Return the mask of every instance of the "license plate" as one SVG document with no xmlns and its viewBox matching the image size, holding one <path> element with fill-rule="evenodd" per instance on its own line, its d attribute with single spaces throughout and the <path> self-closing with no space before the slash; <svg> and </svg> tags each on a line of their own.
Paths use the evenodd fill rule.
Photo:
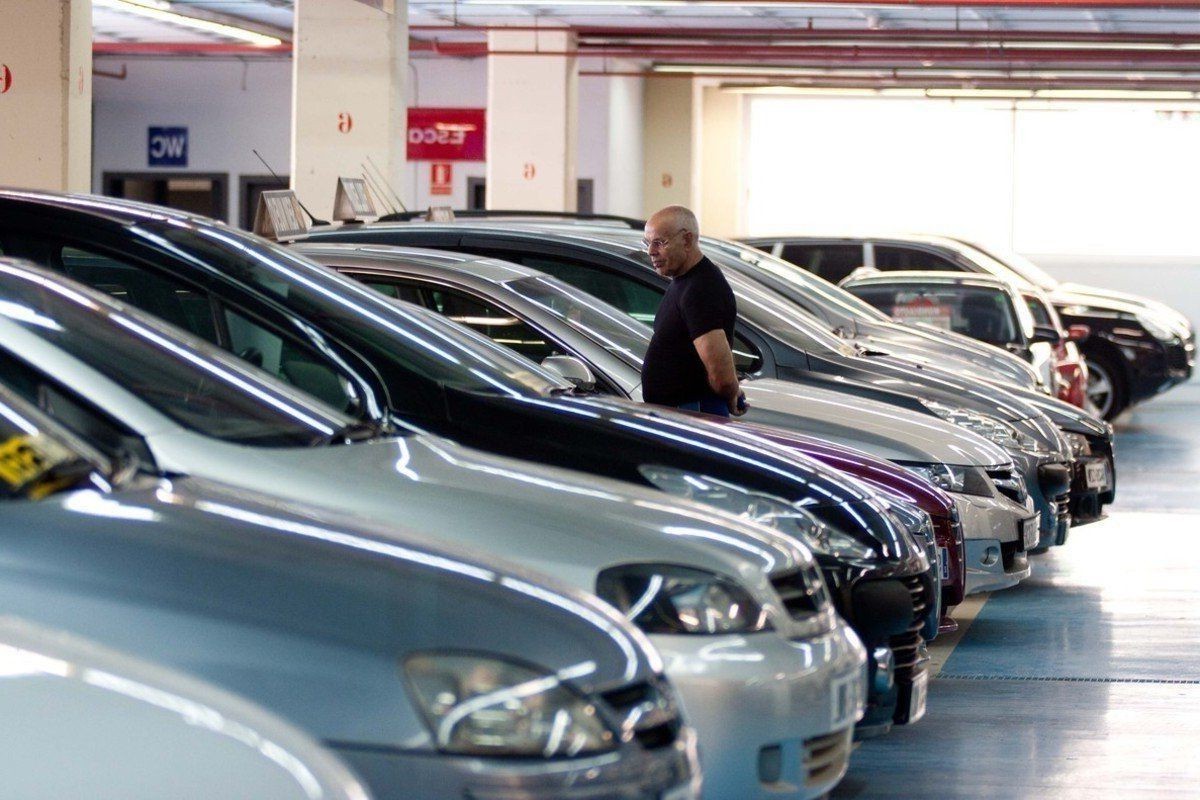
<svg viewBox="0 0 1200 800">
<path fill-rule="evenodd" d="M 923 671 L 918 674 L 913 683 L 910 699 L 908 720 L 910 724 L 919 720 L 925 715 L 926 711 L 928 680 L 928 672 Z"/>
<path fill-rule="evenodd" d="M 947 547 L 940 547 L 938 551 L 938 556 L 940 576 L 942 581 L 947 582 L 950 580 L 949 552 Z"/>
<path fill-rule="evenodd" d="M 832 722 L 831 727 L 836 729 L 852 724 L 855 720 L 858 704 L 858 684 L 860 677 L 856 672 L 852 672 L 842 677 L 834 680 L 831 687 L 832 701 L 831 718 Z"/>
<path fill-rule="evenodd" d="M 1022 521 L 1022 537 L 1024 549 L 1028 550 L 1036 547 L 1040 538 L 1040 512 L 1033 517 Z"/>
<path fill-rule="evenodd" d="M 1085 474 L 1086 486 L 1090 489 L 1095 489 L 1104 488 L 1107 484 L 1107 467 L 1106 462 L 1090 462 L 1085 464 Z"/>
</svg>

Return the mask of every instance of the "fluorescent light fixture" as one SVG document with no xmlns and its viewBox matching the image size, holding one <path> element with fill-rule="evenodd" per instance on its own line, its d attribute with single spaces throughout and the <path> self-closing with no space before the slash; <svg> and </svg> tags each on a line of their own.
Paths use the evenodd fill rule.
<svg viewBox="0 0 1200 800">
<path fill-rule="evenodd" d="M 140 16 L 162 22 L 186 27 L 205 32 L 236 39 L 261 47 L 271 47 L 283 44 L 281 39 L 234 26 L 177 13 L 171 10 L 171 4 L 162 0 L 93 0 L 93 5 Z"/>
<path fill-rule="evenodd" d="M 813 96 L 951 99 L 976 100 L 1002 100 L 1113 101 L 1200 102 L 1200 92 L 1180 90 L 1060 89 L 994 88 L 938 88 L 890 87 L 886 88 L 770 85 L 757 86 L 722 86 L 723 91 L 736 94 Z"/>
</svg>

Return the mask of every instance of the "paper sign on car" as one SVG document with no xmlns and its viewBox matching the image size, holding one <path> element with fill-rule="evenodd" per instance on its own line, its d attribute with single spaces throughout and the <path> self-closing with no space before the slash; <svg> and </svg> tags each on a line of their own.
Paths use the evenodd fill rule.
<svg viewBox="0 0 1200 800">
<path fill-rule="evenodd" d="M 898 293 L 890 315 L 902 322 L 923 322 L 947 330 L 951 329 L 953 315 L 951 306 L 938 303 L 936 299 L 927 295 L 912 293 Z"/>
</svg>

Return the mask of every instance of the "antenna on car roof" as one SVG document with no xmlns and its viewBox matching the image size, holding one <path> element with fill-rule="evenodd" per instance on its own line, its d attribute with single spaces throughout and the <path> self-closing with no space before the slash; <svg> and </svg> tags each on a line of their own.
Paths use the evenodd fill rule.
<svg viewBox="0 0 1200 800">
<path fill-rule="evenodd" d="M 257 150 L 252 148 L 253 153 L 268 170 L 278 183 L 286 189 L 288 186 L 270 166 Z M 328 221 L 317 219 L 296 197 L 296 201 L 308 217 L 312 226 L 323 225 L 329 225 Z"/>
<path fill-rule="evenodd" d="M 397 213 L 396 207 L 390 201 L 375 178 L 366 170 L 366 166 L 364 163 L 363 168 L 362 177 L 364 181 L 370 188 L 372 192 L 381 202 L 386 208 L 387 213 L 392 214 Z"/>
<path fill-rule="evenodd" d="M 367 155 L 367 162 L 374 170 L 379 181 L 386 187 L 401 210 L 407 212 L 407 208 L 386 177 L 373 160 L 370 155 Z"/>
</svg>

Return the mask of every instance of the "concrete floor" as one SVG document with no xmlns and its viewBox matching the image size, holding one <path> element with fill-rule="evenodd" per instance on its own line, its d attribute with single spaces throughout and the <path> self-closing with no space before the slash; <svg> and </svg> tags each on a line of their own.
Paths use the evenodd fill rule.
<svg viewBox="0 0 1200 800">
<path fill-rule="evenodd" d="M 1067 545 L 1036 558 L 1032 577 L 1013 589 L 981 597 L 957 614 L 963 630 L 930 648 L 938 672 L 930 687 L 928 713 L 922 722 L 860 745 L 836 798 L 1200 798 L 1200 515 L 1200 383 L 1193 382 L 1137 409 L 1117 424 L 1118 497 L 1107 520 L 1073 531 Z"/>
</svg>

